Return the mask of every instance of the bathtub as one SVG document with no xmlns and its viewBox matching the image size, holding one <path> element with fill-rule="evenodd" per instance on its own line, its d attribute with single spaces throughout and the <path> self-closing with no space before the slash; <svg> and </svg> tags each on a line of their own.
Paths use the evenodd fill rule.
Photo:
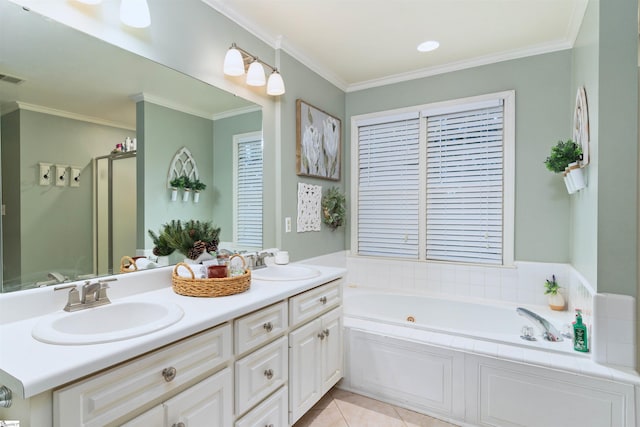
<svg viewBox="0 0 640 427">
<path fill-rule="evenodd" d="M 635 372 L 615 369 L 593 363 L 588 355 L 575 352 L 569 339 L 559 342 L 544 341 L 536 328 L 537 340 L 532 342 L 520 339 L 522 325 L 534 325 L 516 313 L 516 306 L 507 304 L 488 304 L 418 295 L 408 295 L 347 288 L 344 293 L 345 373 L 341 388 L 443 419 L 458 425 L 563 427 L 587 425 L 632 427 L 640 424 L 635 399 L 640 391 L 640 380 Z M 553 313 L 545 307 L 526 307 L 550 321 L 559 330 L 572 319 L 568 313 Z M 540 410 L 551 407 L 558 409 L 553 411 Z"/>
</svg>

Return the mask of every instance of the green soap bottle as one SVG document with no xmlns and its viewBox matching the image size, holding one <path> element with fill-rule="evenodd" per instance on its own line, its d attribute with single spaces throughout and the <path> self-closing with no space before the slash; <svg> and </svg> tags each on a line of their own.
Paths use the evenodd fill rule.
<svg viewBox="0 0 640 427">
<path fill-rule="evenodd" d="M 589 352 L 588 343 L 587 330 L 587 326 L 582 323 L 582 316 L 580 311 L 577 311 L 576 316 L 576 321 L 573 327 L 573 331 L 574 339 L 573 337 L 574 350 L 581 352 Z"/>
</svg>

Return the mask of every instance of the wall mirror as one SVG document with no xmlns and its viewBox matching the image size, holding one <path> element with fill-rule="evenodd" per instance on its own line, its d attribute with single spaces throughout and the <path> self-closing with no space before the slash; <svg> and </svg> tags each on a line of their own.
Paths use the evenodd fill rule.
<svg viewBox="0 0 640 427">
<path fill-rule="evenodd" d="M 232 200 L 232 177 L 227 170 L 215 171 L 215 165 L 232 163 L 233 135 L 260 131 L 262 116 L 259 106 L 232 94 L 7 2 L 0 2 L 0 77 L 2 216 L 2 291 L 7 292 L 119 271 L 119 250 L 126 254 L 139 248 L 152 249 L 146 229 L 157 229 L 170 219 L 209 219 L 222 228 L 221 240 L 232 241 L 233 208 L 228 201 Z M 171 157 L 182 146 L 187 146 L 197 159 L 201 178 L 208 186 L 198 203 L 171 202 L 166 179 Z M 100 179 L 117 172 L 118 167 L 98 166 L 97 159 L 107 156 L 128 138 L 137 138 L 134 167 L 119 184 L 122 190 L 121 199 L 110 204 L 110 209 L 101 214 L 96 211 L 96 191 Z M 98 268 L 97 248 L 118 233 L 122 234 L 136 246 L 114 251 L 110 243 L 110 266 Z M 128 203 L 129 212 L 117 207 L 118 203 Z M 97 223 L 113 225 L 105 232 Z M 107 201 L 114 196 L 108 192 L 101 196 Z"/>
</svg>

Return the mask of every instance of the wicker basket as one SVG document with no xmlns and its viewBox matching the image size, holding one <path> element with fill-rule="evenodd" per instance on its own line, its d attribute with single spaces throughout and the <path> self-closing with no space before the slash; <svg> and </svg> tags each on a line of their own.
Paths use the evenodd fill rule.
<svg viewBox="0 0 640 427">
<path fill-rule="evenodd" d="M 128 256 L 124 256 L 121 258 L 120 267 L 120 273 L 128 273 L 139 270 L 138 269 L 138 268 L 135 261 L 132 257 Z M 130 268 L 131 266 L 135 267 L 131 270 Z"/>
<path fill-rule="evenodd" d="M 173 290 L 178 294 L 186 296 L 203 297 L 215 297 L 226 296 L 241 293 L 246 291 L 250 288 L 251 280 L 251 271 L 246 269 L 246 263 L 243 257 L 239 255 L 233 255 L 230 260 L 236 257 L 242 258 L 244 274 L 232 277 L 220 278 L 209 278 L 203 279 L 195 278 L 193 271 L 188 264 L 181 262 L 175 265 L 172 275 Z M 178 275 L 177 270 L 179 266 L 184 266 L 191 274 L 191 278 L 182 277 Z"/>
</svg>

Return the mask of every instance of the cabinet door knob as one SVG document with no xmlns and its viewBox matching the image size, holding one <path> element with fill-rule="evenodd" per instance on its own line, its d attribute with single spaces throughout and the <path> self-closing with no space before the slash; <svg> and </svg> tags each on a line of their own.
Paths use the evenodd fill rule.
<svg viewBox="0 0 640 427">
<path fill-rule="evenodd" d="M 274 424 L 270 423 L 270 424 L 264 426 L 267 427 L 274 427 Z"/>
<path fill-rule="evenodd" d="M 324 296 L 320 298 L 320 302 L 323 304 L 326 304 L 327 302 L 327 298 L 328 297 Z"/>
<path fill-rule="evenodd" d="M 163 378 L 168 382 L 172 381 L 176 377 L 177 371 L 174 367 L 171 367 L 163 369 L 162 374 Z"/>
<path fill-rule="evenodd" d="M 330 331 L 329 329 L 325 329 L 324 328 L 323 333 L 325 336 L 326 337 L 328 337 L 330 335 Z"/>
<path fill-rule="evenodd" d="M 264 371 L 264 373 L 265 377 L 269 380 L 273 378 L 273 371 L 272 369 L 268 369 Z"/>
<path fill-rule="evenodd" d="M 322 340 L 325 338 L 325 334 L 323 330 L 322 332 L 319 332 L 317 336 Z"/>
<path fill-rule="evenodd" d="M 186 427 L 185 423 L 181 422 L 177 423 L 175 423 L 171 426 L 174 427 Z"/>
<path fill-rule="evenodd" d="M 263 324 L 263 328 L 268 332 L 271 332 L 273 329 L 273 324 L 271 322 L 267 322 Z"/>
</svg>

